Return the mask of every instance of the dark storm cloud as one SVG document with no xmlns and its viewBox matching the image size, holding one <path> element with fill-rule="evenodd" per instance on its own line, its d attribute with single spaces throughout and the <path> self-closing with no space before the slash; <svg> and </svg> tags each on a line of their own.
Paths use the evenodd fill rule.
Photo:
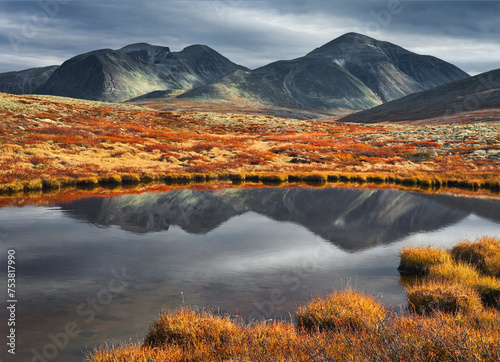
<svg viewBox="0 0 500 362">
<path fill-rule="evenodd" d="M 299 57 L 346 32 L 353 31 L 392 42 L 419 53 L 431 54 L 461 66 L 464 70 L 475 73 L 500 67 L 500 47 L 497 40 L 500 34 L 500 4 L 496 2 L 403 1 L 316 1 L 247 1 L 226 0 L 208 1 L 69 1 L 44 0 L 38 1 L 0 1 L 0 50 L 3 55 L 0 61 L 0 71 L 17 70 L 43 65 L 58 64 L 74 55 L 100 48 L 118 48 L 134 42 L 145 42 L 168 46 L 175 52 L 195 43 L 208 45 L 237 63 L 253 68 L 277 60 Z"/>
</svg>

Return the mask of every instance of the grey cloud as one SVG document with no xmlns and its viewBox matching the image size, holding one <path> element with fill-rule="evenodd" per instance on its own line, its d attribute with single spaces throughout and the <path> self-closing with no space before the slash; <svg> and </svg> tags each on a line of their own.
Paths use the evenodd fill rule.
<svg viewBox="0 0 500 362">
<path fill-rule="evenodd" d="M 490 70 L 495 61 L 491 56 L 491 51 L 500 53 L 497 41 L 500 33 L 500 2 L 454 1 L 404 1 L 397 5 L 398 12 L 389 13 L 390 1 L 275 1 L 243 1 L 220 0 L 210 1 L 69 1 L 65 5 L 51 6 L 45 23 L 35 27 L 35 34 L 19 44 L 17 53 L 11 43 L 12 37 L 22 37 L 25 25 L 33 21 L 33 16 L 43 11 L 37 1 L 0 1 L 0 51 L 7 56 L 0 60 L 0 72 L 58 63 L 78 54 L 100 48 L 118 48 L 134 42 L 145 42 L 168 46 L 175 52 L 191 44 L 206 44 L 237 63 L 253 68 L 278 60 L 299 57 L 348 31 L 356 31 L 380 39 L 390 41 L 414 51 L 430 54 L 442 44 L 464 41 L 478 41 L 485 46 L 484 51 L 476 50 L 473 57 L 468 60 L 456 53 L 456 48 L 438 55 L 472 73 Z"/>
</svg>

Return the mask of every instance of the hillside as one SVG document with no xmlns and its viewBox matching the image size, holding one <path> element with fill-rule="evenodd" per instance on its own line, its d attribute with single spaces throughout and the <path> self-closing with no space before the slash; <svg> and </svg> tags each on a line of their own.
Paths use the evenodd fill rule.
<svg viewBox="0 0 500 362">
<path fill-rule="evenodd" d="M 403 122 L 408 121 L 422 123 L 444 123 L 490 121 L 500 120 L 500 68 L 473 77 L 460 80 L 425 91 L 410 95 L 365 111 L 350 115 L 339 120 L 345 122 L 373 123 L 382 122 Z"/>
<path fill-rule="evenodd" d="M 48 80 L 48 79 L 59 66 L 50 66 L 48 67 L 36 68 L 15 72 L 0 73 L 0 92 L 15 94 L 29 94 L 33 93 L 44 83 Z"/>
</svg>

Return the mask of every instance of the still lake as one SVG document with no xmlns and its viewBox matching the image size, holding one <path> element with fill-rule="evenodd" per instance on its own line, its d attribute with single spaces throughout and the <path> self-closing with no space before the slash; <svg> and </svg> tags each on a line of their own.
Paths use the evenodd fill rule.
<svg viewBox="0 0 500 362">
<path fill-rule="evenodd" d="M 85 351 L 104 343 L 141 339 L 160 309 L 186 304 L 219 308 L 223 311 L 249 320 L 258 319 L 289 318 L 296 308 L 316 295 L 321 296 L 349 285 L 370 292 L 386 305 L 405 305 L 405 298 L 396 269 L 399 263 L 398 252 L 406 245 L 432 245 L 448 248 L 461 239 L 486 235 L 500 237 L 500 200 L 425 194 L 390 190 L 323 188 L 271 188 L 229 189 L 211 191 L 181 190 L 104 198 L 95 197 L 47 206 L 8 207 L 0 209 L 0 255 L 6 265 L 8 250 L 16 250 L 16 356 L 6 353 L 6 337 L 2 343 L 1 361 L 83 361 Z M 6 267 L 0 272 L 3 304 L 7 304 Z M 7 337 L 7 312 L 3 306 L 0 334 Z"/>
</svg>

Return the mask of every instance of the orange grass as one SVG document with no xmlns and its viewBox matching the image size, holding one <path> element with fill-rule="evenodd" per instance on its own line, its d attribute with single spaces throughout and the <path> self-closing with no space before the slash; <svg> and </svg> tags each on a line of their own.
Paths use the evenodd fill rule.
<svg viewBox="0 0 500 362">
<path fill-rule="evenodd" d="M 401 274 L 416 275 L 423 275 L 428 273 L 431 266 L 450 262 L 451 258 L 447 251 L 437 248 L 429 247 L 425 248 L 417 247 L 405 247 L 400 253 L 400 264 L 398 268 Z"/>
<path fill-rule="evenodd" d="M 355 314 L 356 326 L 351 323 L 352 318 L 345 318 L 333 328 L 304 328 L 291 322 L 279 321 L 244 324 L 238 319 L 233 319 L 212 312 L 186 307 L 171 311 L 163 311 L 149 329 L 144 342 L 120 346 L 106 346 L 96 349 L 86 357 L 92 362 L 139 361 L 339 361 L 445 361 L 449 360 L 470 361 L 497 361 L 500 356 L 500 320 L 498 312 L 490 310 L 478 310 L 465 314 L 459 311 L 451 315 L 438 312 L 422 315 L 411 313 L 403 315 L 384 309 L 376 300 L 362 293 L 350 290 L 334 293 L 325 299 L 316 299 L 301 309 L 317 310 L 318 304 L 327 305 L 333 299 L 347 299 L 348 304 L 336 305 L 354 312 L 357 306 L 366 304 L 367 308 L 375 312 L 365 316 L 359 309 Z M 328 314 L 324 309 L 319 318 Z M 334 308 L 335 313 L 341 311 Z M 315 321 L 315 327 L 320 321 Z"/>
<path fill-rule="evenodd" d="M 282 174 L 281 179 L 300 174 L 355 174 L 359 182 L 385 183 L 391 176 L 399 185 L 425 188 L 433 190 L 444 186 L 474 191 L 484 190 L 500 191 L 500 156 L 494 152 L 500 150 L 500 139 L 488 136 L 488 146 L 470 139 L 482 139 L 481 128 L 494 135 L 498 125 L 493 122 L 483 124 L 471 133 L 465 125 L 429 126 L 397 125 L 364 125 L 291 120 L 268 116 L 222 113 L 170 112 L 66 99 L 30 97 L 1 94 L 3 100 L 10 100 L 20 107 L 18 111 L 0 110 L 0 129 L 2 140 L 0 152 L 0 185 L 38 179 L 51 179 L 60 181 L 64 178 L 103 177 L 133 173 L 167 174 L 204 173 Z M 471 135 L 467 140 L 457 140 L 456 134 L 460 134 L 464 129 Z"/>
<path fill-rule="evenodd" d="M 478 268 L 483 274 L 487 275 L 500 277 L 500 239 L 489 237 L 482 237 L 472 242 L 467 240 L 460 243 L 451 249 L 451 254 L 454 260 L 466 262 L 471 264 Z"/>
</svg>

